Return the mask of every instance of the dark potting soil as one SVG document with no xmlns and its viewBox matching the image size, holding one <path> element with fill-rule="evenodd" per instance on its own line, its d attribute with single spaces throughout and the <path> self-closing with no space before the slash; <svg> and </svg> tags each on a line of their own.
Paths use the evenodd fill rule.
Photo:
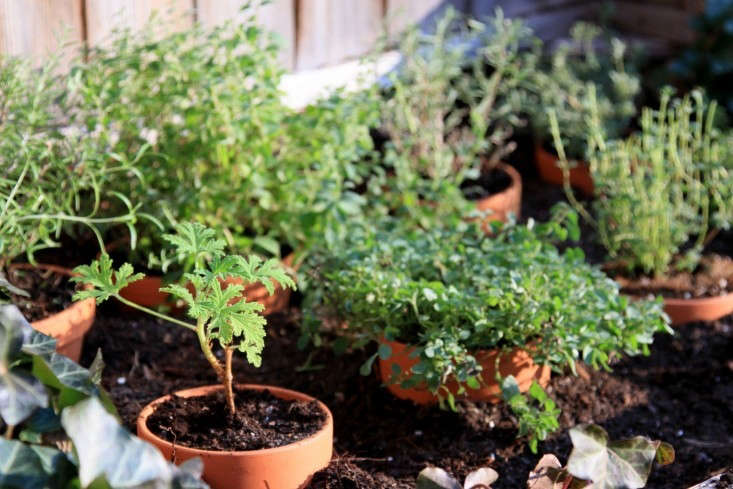
<svg viewBox="0 0 733 489">
<path fill-rule="evenodd" d="M 479 200 L 501 192 L 510 187 L 512 182 L 511 177 L 504 171 L 498 168 L 493 169 L 480 175 L 478 179 L 474 180 L 464 180 L 460 187 L 465 197 L 470 200 Z"/>
<path fill-rule="evenodd" d="M 11 266 L 6 269 L 6 277 L 11 284 L 29 293 L 31 297 L 26 297 L 14 294 L 10 294 L 11 301 L 18 307 L 29 322 L 43 319 L 61 311 L 73 303 L 72 297 L 77 287 L 75 283 L 70 281 L 70 277 L 47 270 L 39 269 L 23 269 L 15 268 Z"/>
<path fill-rule="evenodd" d="M 679 327 L 675 336 L 657 334 L 649 357 L 625 358 L 615 362 L 613 372 L 590 372 L 584 377 L 554 375 L 547 389 L 562 410 L 561 430 L 540 445 L 538 454 L 531 454 L 524 440 L 516 440 L 516 423 L 506 406 L 460 401 L 456 413 L 433 407 L 418 407 L 390 396 L 376 375 L 359 376 L 359 367 L 373 351 L 355 351 L 336 356 L 329 350 L 300 351 L 297 347 L 299 315 L 297 309 L 269 317 L 262 367 L 257 370 L 235 355 L 234 370 L 236 382 L 276 385 L 304 392 L 323 401 L 334 414 L 335 456 L 328 468 L 316 474 L 310 486 L 314 488 L 390 489 L 414 487 L 416 474 L 427 465 L 440 466 L 460 478 L 480 466 L 491 466 L 501 474 L 494 489 L 525 488 L 528 474 L 543 453 L 554 453 L 564 462 L 572 449 L 566 430 L 580 423 L 594 422 L 603 426 L 613 439 L 642 435 L 672 443 L 677 451 L 675 464 L 653 471 L 647 487 L 651 489 L 677 489 L 688 487 L 733 464 L 733 315 L 712 323 L 693 323 Z M 85 342 L 83 364 L 90 364 L 98 347 L 102 349 L 106 366 L 103 379 L 126 425 L 132 430 L 141 407 L 160 396 L 183 388 L 216 383 L 215 376 L 197 348 L 195 335 L 181 328 L 144 317 L 124 314 L 113 304 L 105 304 L 98 310 L 97 319 Z"/>
<path fill-rule="evenodd" d="M 187 398 L 174 396 L 168 401 L 159 405 L 147 421 L 148 428 L 161 438 L 184 446 L 207 450 L 238 451 L 280 447 L 304 439 L 317 432 L 324 424 L 326 416 L 315 401 L 308 402 L 279 399 L 269 392 L 234 389 L 236 411 L 234 417 L 229 414 L 223 390 L 208 396 Z"/>
</svg>

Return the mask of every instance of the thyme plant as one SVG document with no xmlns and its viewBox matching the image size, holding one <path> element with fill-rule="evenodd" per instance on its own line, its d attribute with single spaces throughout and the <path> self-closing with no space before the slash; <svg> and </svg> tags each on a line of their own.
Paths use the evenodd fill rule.
<svg viewBox="0 0 733 489">
<path fill-rule="evenodd" d="M 670 88 L 661 92 L 660 109 L 643 108 L 640 132 L 623 140 L 607 138 L 602 128 L 596 103 L 588 121 L 589 128 L 590 167 L 597 189 L 597 197 L 592 204 L 594 217 L 575 200 L 569 187 L 565 186 L 571 201 L 597 229 L 600 242 L 619 266 L 629 272 L 641 272 L 654 275 L 662 275 L 675 269 L 693 271 L 698 264 L 705 246 L 720 229 L 729 229 L 733 218 L 733 131 L 724 132 L 713 125 L 717 103 L 707 103 L 701 90 L 681 98 L 674 98 Z M 559 126 L 554 114 L 550 112 L 555 140 L 562 166 L 568 167 Z"/>
<path fill-rule="evenodd" d="M 94 234 L 103 249 L 103 231 L 116 223 L 127 225 L 134 245 L 138 206 L 134 205 L 125 194 L 114 192 L 113 183 L 122 178 L 148 149 L 143 146 L 130 158 L 114 154 L 109 146 L 98 140 L 93 132 L 76 125 L 73 119 L 74 108 L 66 96 L 66 77 L 57 74 L 55 61 L 51 61 L 35 70 L 29 62 L 15 58 L 1 58 L 0 63 L 0 166 L 3 170 L 0 176 L 0 267 L 24 253 L 31 262 L 36 251 L 43 248 L 59 246 L 58 239 L 62 234 L 78 235 L 84 227 Z M 117 213 L 107 209 L 114 203 L 119 203 Z"/>
<path fill-rule="evenodd" d="M 193 269 L 183 275 L 183 282 L 188 285 L 173 284 L 160 289 L 183 301 L 187 309 L 188 316 L 195 320 L 195 325 L 136 304 L 120 296 L 120 290 L 144 276 L 135 272 L 128 262 L 117 269 L 113 268 L 111 259 L 105 254 L 90 264 L 76 267 L 74 281 L 93 285 L 93 289 L 75 293 L 75 299 L 80 300 L 91 297 L 100 303 L 112 297 L 129 306 L 192 331 L 196 334 L 202 352 L 223 386 L 229 411 L 233 416 L 235 409 L 233 390 L 232 358 L 235 350 L 245 354 L 248 362 L 259 367 L 264 346 L 266 320 L 261 313 L 265 306 L 257 302 L 248 302 L 242 293 L 246 285 L 260 282 L 272 295 L 276 283 L 284 287 L 295 288 L 295 283 L 275 258 L 265 261 L 256 256 L 225 255 L 226 241 L 215 238 L 215 231 L 198 223 L 182 223 L 176 227 L 176 234 L 164 234 L 163 239 L 172 245 L 179 260 L 193 262 Z M 216 341 L 224 351 L 224 362 L 219 360 L 212 349 Z"/>
<path fill-rule="evenodd" d="M 384 163 L 394 169 L 394 178 L 387 181 L 392 187 L 393 207 L 407 212 L 444 214 L 467 210 L 466 201 L 459 187 L 466 179 L 476 179 L 496 166 L 501 158 L 513 150 L 514 144 L 509 141 L 514 126 L 522 124 L 518 116 L 520 104 L 516 88 L 531 69 L 530 55 L 521 49 L 532 43 L 531 30 L 520 21 L 505 18 L 499 8 L 487 25 L 472 20 L 468 29 L 460 28 L 455 11 L 449 9 L 437 24 L 435 33 L 428 35 L 415 28 L 408 30 L 399 46 L 404 62 L 390 75 L 389 86 L 381 111 L 382 127 L 388 138 Z M 421 198 L 434 203 L 433 207 L 416 205 Z M 474 61 L 465 63 L 470 56 Z"/>
</svg>

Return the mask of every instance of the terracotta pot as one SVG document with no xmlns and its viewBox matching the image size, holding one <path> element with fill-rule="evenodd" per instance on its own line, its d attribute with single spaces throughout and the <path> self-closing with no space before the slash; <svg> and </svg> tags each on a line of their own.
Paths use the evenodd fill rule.
<svg viewBox="0 0 733 489">
<path fill-rule="evenodd" d="M 712 297 L 686 299 L 668 298 L 664 298 L 664 309 L 670 318 L 673 325 L 678 325 L 695 321 L 713 321 L 729 314 L 733 313 L 733 292 L 724 295 Z"/>
<path fill-rule="evenodd" d="M 437 398 L 425 387 L 402 388 L 398 383 L 392 383 L 392 365 L 397 364 L 403 373 L 409 372 L 411 368 L 419 362 L 419 358 L 410 357 L 413 347 L 403 343 L 385 340 L 381 342 L 391 347 L 392 352 L 390 357 L 385 360 L 379 359 L 379 370 L 381 378 L 391 393 L 401 399 L 410 400 L 418 404 L 429 404 L 437 402 Z M 522 392 L 526 392 L 535 379 L 543 388 L 549 383 L 551 371 L 549 367 L 535 364 L 527 351 L 518 348 L 502 355 L 499 364 L 499 371 L 502 376 L 514 375 Z M 501 401 L 501 389 L 495 378 L 495 362 L 500 350 L 482 350 L 473 354 L 482 368 L 481 377 L 483 386 L 479 389 L 466 388 L 466 392 L 459 397 L 474 401 L 497 402 Z M 455 396 L 459 388 L 457 382 L 452 381 L 446 386 Z"/>
<path fill-rule="evenodd" d="M 57 340 L 56 352 L 68 357 L 76 362 L 80 360 L 83 341 L 84 336 L 93 324 L 96 312 L 96 303 L 94 299 L 90 298 L 75 302 L 65 309 L 40 320 L 34 321 L 30 323 L 33 328 Z M 12 268 L 30 270 L 34 269 L 47 270 L 53 273 L 72 277 L 73 272 L 69 269 L 53 265 L 39 264 L 13 264 Z M 93 286 L 86 285 L 87 290 Z"/>
<path fill-rule="evenodd" d="M 167 304 L 176 309 L 168 293 L 160 292 L 159 288 L 163 286 L 162 276 L 147 276 L 142 279 L 131 284 L 120 291 L 122 297 L 137 304 L 150 308 L 156 308 L 162 305 Z M 244 293 L 247 300 L 259 302 L 265 306 L 264 314 L 267 315 L 282 311 L 288 306 L 292 290 L 277 285 L 273 294 L 269 295 L 265 287 L 260 284 L 254 284 L 245 288 Z M 294 260 L 294 255 L 290 254 L 283 261 L 284 265 L 291 267 Z M 225 280 L 224 283 L 238 283 L 234 280 Z"/>
<path fill-rule="evenodd" d="M 510 186 L 504 190 L 500 192 L 478 200 L 476 202 L 477 209 L 481 211 L 492 211 L 482 222 L 482 228 L 486 233 L 490 232 L 490 222 L 495 221 L 506 222 L 511 212 L 519 220 L 521 212 L 522 183 L 520 174 L 511 166 L 503 163 L 501 163 L 496 167 L 508 174 L 511 180 Z"/>
<path fill-rule="evenodd" d="M 296 489 L 306 487 L 314 473 L 326 467 L 329 463 L 332 455 L 333 435 L 333 418 L 327 407 L 318 400 L 318 405 L 327 415 L 324 425 L 317 433 L 297 442 L 276 448 L 247 451 L 219 451 L 201 450 L 174 444 L 158 437 L 147 428 L 146 421 L 158 405 L 170 399 L 169 395 L 153 401 L 144 408 L 137 419 L 137 433 L 139 437 L 151 443 L 159 449 L 166 459 L 178 464 L 194 457 L 200 457 L 204 463 L 203 479 L 214 489 Z M 266 389 L 281 399 L 307 401 L 313 401 L 312 397 L 292 390 L 262 385 L 242 385 L 238 387 L 260 391 Z M 217 385 L 194 388 L 176 392 L 177 396 L 188 397 L 204 396 L 223 388 Z"/>
<path fill-rule="evenodd" d="M 563 185 L 563 174 L 558 165 L 558 160 L 557 156 L 544 149 L 541 145 L 535 145 L 535 163 L 541 179 L 546 182 L 557 185 Z M 588 196 L 593 196 L 594 190 L 594 184 L 588 164 L 584 162 L 578 162 L 578 165 L 570 170 L 570 182 L 571 186 L 581 191 Z"/>
</svg>

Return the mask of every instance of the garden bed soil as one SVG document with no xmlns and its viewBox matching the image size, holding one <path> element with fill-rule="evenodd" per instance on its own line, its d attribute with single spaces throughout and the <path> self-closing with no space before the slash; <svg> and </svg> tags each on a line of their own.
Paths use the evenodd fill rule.
<svg viewBox="0 0 733 489">
<path fill-rule="evenodd" d="M 652 489 L 677 489 L 688 487 L 733 464 L 733 419 L 729 413 L 733 400 L 733 316 L 710 323 L 690 323 L 679 329 L 675 335 L 656 335 L 650 357 L 635 357 L 614 362 L 614 372 L 596 372 L 590 369 L 585 376 L 554 375 L 547 389 L 563 412 L 560 418 L 561 430 L 539 446 L 541 453 L 531 454 L 524 440 L 515 440 L 517 426 L 505 404 L 459 402 L 457 414 L 434 407 L 416 407 L 410 402 L 396 399 L 381 385 L 376 372 L 363 378 L 358 369 L 371 352 L 354 351 L 336 357 L 329 349 L 317 349 L 311 354 L 297 349 L 299 315 L 296 309 L 269 317 L 262 368 L 249 367 L 241 356 L 234 359 L 235 382 L 276 385 L 300 391 L 322 400 L 334 414 L 335 456 L 328 468 L 316 474 L 310 488 L 392 489 L 413 487 L 417 473 L 427 465 L 441 466 L 460 478 L 480 466 L 491 466 L 501 474 L 493 489 L 525 488 L 527 475 L 543 453 L 554 453 L 564 462 L 571 449 L 567 429 L 580 423 L 595 422 L 605 427 L 613 439 L 643 435 L 673 443 L 678 457 L 673 465 L 653 471 L 648 486 Z M 127 426 L 133 430 L 139 411 L 152 400 L 180 389 L 217 382 L 207 362 L 202 358 L 194 334 L 146 317 L 123 314 L 112 304 L 105 304 L 99 311 L 97 320 L 86 340 L 83 364 L 89 364 L 100 347 L 107 365 L 102 378 Z"/>
<path fill-rule="evenodd" d="M 229 414 L 223 390 L 204 397 L 182 397 L 174 396 L 168 401 L 157 405 L 152 415 L 148 418 L 147 426 L 154 434 L 163 439 L 184 446 L 204 450 L 227 451 L 241 451 L 274 448 L 297 442 L 316 433 L 325 423 L 326 415 L 319 407 L 316 401 L 307 402 L 279 399 L 266 390 L 258 391 L 234 388 L 236 411 L 235 417 Z"/>
<path fill-rule="evenodd" d="M 25 269 L 15 268 L 11 265 L 7 267 L 6 274 L 8 281 L 13 285 L 29 293 L 31 297 L 26 297 L 14 294 L 10 294 L 11 301 L 17 306 L 29 322 L 40 320 L 46 318 L 67 308 L 73 303 L 72 297 L 77 288 L 76 284 L 68 276 L 48 270 L 38 269 Z"/>
<path fill-rule="evenodd" d="M 702 258 L 700 265 L 695 273 L 679 272 L 665 276 L 652 278 L 646 277 L 631 279 L 620 277 L 616 279 L 621 285 L 624 293 L 637 296 L 656 295 L 658 294 L 668 298 L 688 299 L 720 296 L 733 292 L 733 262 L 731 258 L 718 255 L 710 255 Z"/>
<path fill-rule="evenodd" d="M 460 187 L 465 197 L 469 200 L 476 201 L 497 194 L 509 188 L 512 184 L 512 180 L 509 174 L 498 168 L 494 168 L 489 171 L 481 174 L 478 179 L 466 180 L 461 183 Z"/>
</svg>

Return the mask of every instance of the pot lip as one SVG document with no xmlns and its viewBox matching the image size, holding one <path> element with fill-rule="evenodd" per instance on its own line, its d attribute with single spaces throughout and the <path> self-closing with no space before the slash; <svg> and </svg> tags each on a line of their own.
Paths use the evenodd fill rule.
<svg viewBox="0 0 733 489">
<path fill-rule="evenodd" d="M 389 340 L 382 336 L 377 339 L 379 344 L 395 345 L 402 349 L 413 349 L 418 347 L 410 343 L 406 343 L 396 340 Z M 481 349 L 469 350 L 470 354 L 475 355 L 490 355 L 502 352 L 503 348 L 483 348 Z M 516 346 L 510 349 L 506 350 L 505 355 L 525 354 L 529 354 L 528 349 L 530 347 L 532 342 L 530 342 L 526 347 Z"/>
<path fill-rule="evenodd" d="M 733 302 L 733 292 L 727 292 L 725 294 L 707 297 L 699 297 L 686 299 L 684 298 L 663 298 L 665 304 L 681 307 L 689 307 L 709 305 L 721 303 Z"/>
<path fill-rule="evenodd" d="M 500 161 L 494 168 L 502 171 L 510 177 L 510 184 L 505 189 L 487 196 L 475 199 L 466 199 L 471 202 L 488 202 L 494 199 L 502 198 L 504 196 L 512 193 L 516 193 L 521 188 L 522 184 L 521 176 L 517 170 L 513 166 L 502 161 Z"/>
<path fill-rule="evenodd" d="M 552 158 L 554 161 L 559 159 L 558 155 L 553 152 L 546 150 L 542 142 L 535 142 L 534 147 L 535 159 L 538 160 L 538 155 L 542 158 Z M 588 164 L 586 160 L 582 158 L 575 158 L 569 157 L 567 161 L 573 161 L 577 162 L 579 166 L 583 165 L 587 166 Z"/>
<path fill-rule="evenodd" d="M 280 452 L 294 451 L 311 444 L 323 436 L 327 436 L 327 432 L 332 432 L 333 422 L 332 414 L 326 405 L 321 401 L 309 395 L 290 389 L 263 384 L 236 384 L 237 388 L 261 391 L 268 390 L 277 397 L 280 393 L 302 401 L 316 401 L 317 405 L 326 415 L 326 419 L 319 430 L 307 437 L 280 447 L 251 450 L 229 450 L 223 451 L 203 449 L 182 445 L 162 439 L 151 431 L 147 426 L 147 420 L 153 413 L 158 405 L 170 400 L 173 394 L 183 397 L 196 397 L 200 395 L 205 395 L 224 388 L 220 385 L 206 385 L 185 389 L 157 398 L 143 407 L 136 420 L 136 426 L 139 436 L 144 434 L 145 438 L 161 445 L 170 445 L 179 451 L 187 451 L 195 455 L 210 457 L 247 457 L 269 455 Z"/>
</svg>

